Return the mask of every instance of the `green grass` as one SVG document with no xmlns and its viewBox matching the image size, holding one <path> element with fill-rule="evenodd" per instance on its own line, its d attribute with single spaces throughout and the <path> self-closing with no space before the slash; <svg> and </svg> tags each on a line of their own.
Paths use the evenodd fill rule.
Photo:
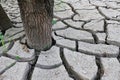
<svg viewBox="0 0 120 80">
<path fill-rule="evenodd" d="M 8 51 L 7 50 L 7 48 L 5 44 L 4 35 L 3 36 L 2 32 L 0 32 L 0 41 L 2 45 L 3 51 L 4 52 Z"/>
</svg>

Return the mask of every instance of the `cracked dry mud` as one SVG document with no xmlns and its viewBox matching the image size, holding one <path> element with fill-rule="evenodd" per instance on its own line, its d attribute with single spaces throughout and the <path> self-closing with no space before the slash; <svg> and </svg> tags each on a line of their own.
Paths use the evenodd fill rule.
<svg viewBox="0 0 120 80">
<path fill-rule="evenodd" d="M 5 38 L 5 46 L 1 46 L 0 49 L 0 80 L 120 80 L 120 0 L 63 0 L 62 4 L 60 0 L 55 0 L 54 15 L 54 19 L 56 19 L 57 23 L 53 25 L 52 29 L 53 29 L 52 35 L 56 42 L 56 44 L 52 46 L 51 50 L 38 52 L 32 49 L 28 49 L 23 43 L 25 43 L 25 36 L 24 31 L 22 27 L 22 22 L 20 17 L 19 8 L 17 4 L 16 0 L 8 0 L 7 2 L 3 3 L 2 4 L 5 10 L 8 14 L 11 20 L 16 27 L 10 29 L 6 31 L 4 38 Z"/>
</svg>

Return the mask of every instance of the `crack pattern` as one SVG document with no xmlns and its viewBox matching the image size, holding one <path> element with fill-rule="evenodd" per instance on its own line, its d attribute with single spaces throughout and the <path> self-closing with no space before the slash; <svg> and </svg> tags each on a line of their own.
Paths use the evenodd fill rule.
<svg viewBox="0 0 120 80">
<path fill-rule="evenodd" d="M 54 24 L 52 28 L 53 34 L 52 39 L 53 37 L 53 43 L 52 47 L 48 50 L 39 52 L 33 49 L 28 49 L 30 48 L 26 45 L 24 29 L 22 27 L 23 25 L 20 16 L 19 8 L 17 4 L 17 0 L 8 0 L 4 2 L 4 0 L 2 0 L 3 7 L 7 13 L 11 20 L 14 25 L 13 28 L 7 30 L 4 35 L 4 43 L 5 47 L 0 40 L 0 59 L 2 59 L 0 62 L 0 80 L 7 80 L 7 76 L 9 79 L 22 80 L 56 80 L 56 76 L 61 80 L 105 80 L 103 79 L 109 80 L 113 80 L 113 75 L 115 79 L 116 80 L 120 80 L 119 76 L 117 76 L 120 72 L 120 37 L 119 39 L 120 31 L 120 5 L 120 1 L 118 0 L 63 0 L 55 0 L 54 19 L 56 20 L 56 24 Z M 4 68 L 4 65 L 7 65 L 7 60 L 3 60 L 6 58 L 12 60 L 16 61 L 15 62 L 8 66 Z M 18 74 L 19 79 L 13 76 L 17 74 Z M 36 76 L 40 76 L 37 79 Z M 10 71 L 12 70 L 11 74 L 10 75 Z"/>
</svg>

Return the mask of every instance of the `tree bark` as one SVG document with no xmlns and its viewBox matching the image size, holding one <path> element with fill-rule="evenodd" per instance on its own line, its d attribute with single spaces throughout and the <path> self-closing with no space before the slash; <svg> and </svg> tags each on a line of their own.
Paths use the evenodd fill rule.
<svg viewBox="0 0 120 80">
<path fill-rule="evenodd" d="M 1 5 L 0 6 L 0 29 L 2 32 L 6 32 L 5 31 L 13 26 L 9 18 L 5 12 Z"/>
<path fill-rule="evenodd" d="M 51 27 L 52 29 L 52 24 L 53 12 L 54 0 L 18 0 L 18 2 L 20 9 L 22 19 L 26 35 L 27 39 L 27 43 L 30 47 L 35 49 L 38 50 L 45 50 L 51 47 L 52 43 L 52 38 L 51 34 L 52 32 Z"/>
</svg>

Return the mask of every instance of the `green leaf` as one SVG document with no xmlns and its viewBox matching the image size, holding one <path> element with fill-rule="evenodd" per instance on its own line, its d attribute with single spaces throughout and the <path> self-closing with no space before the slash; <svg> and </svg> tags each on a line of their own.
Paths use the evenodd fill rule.
<svg viewBox="0 0 120 80">
<path fill-rule="evenodd" d="M 56 24 L 57 22 L 57 21 L 53 19 L 52 21 L 52 25 Z"/>
<path fill-rule="evenodd" d="M 14 57 L 18 60 L 21 58 L 18 56 Z"/>
<path fill-rule="evenodd" d="M 0 39 L 3 39 L 4 36 L 1 34 L 0 35 Z"/>
</svg>

